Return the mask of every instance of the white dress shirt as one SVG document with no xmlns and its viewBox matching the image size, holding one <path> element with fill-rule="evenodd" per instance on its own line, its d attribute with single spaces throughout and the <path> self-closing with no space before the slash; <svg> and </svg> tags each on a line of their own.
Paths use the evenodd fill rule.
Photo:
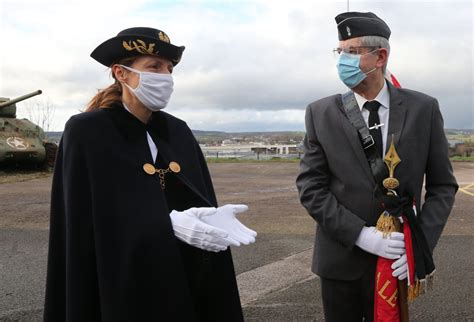
<svg viewBox="0 0 474 322">
<path fill-rule="evenodd" d="M 389 118 L 390 98 L 390 94 L 385 80 L 384 85 L 374 100 L 380 103 L 381 105 L 378 111 L 380 122 L 383 126 L 381 128 L 382 137 L 383 143 L 383 147 L 384 155 L 387 150 L 387 142 L 388 130 Z M 363 108 L 365 102 L 369 101 L 358 94 L 354 92 L 355 97 L 362 114 L 364 121 L 368 127 L 368 120 L 370 112 L 365 108 Z"/>
<path fill-rule="evenodd" d="M 147 139 L 149 147 L 152 157 L 153 162 L 156 162 L 156 159 L 158 150 L 156 145 L 152 139 L 150 135 L 147 130 Z M 132 114 L 128 107 L 123 103 L 124 108 L 130 113 Z"/>
</svg>

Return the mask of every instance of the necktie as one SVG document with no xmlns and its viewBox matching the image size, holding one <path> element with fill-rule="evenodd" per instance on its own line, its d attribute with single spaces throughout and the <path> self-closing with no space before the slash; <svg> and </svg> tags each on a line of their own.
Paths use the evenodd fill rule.
<svg viewBox="0 0 474 322">
<path fill-rule="evenodd" d="M 381 104 L 376 101 L 368 101 L 364 104 L 364 108 L 370 111 L 368 123 L 368 127 L 370 128 L 377 124 L 380 125 L 380 121 L 378 113 L 378 110 Z M 381 128 L 380 127 L 369 130 L 374 140 L 377 150 L 379 154 L 382 158 L 384 157 L 383 152 L 383 144 Z"/>
</svg>

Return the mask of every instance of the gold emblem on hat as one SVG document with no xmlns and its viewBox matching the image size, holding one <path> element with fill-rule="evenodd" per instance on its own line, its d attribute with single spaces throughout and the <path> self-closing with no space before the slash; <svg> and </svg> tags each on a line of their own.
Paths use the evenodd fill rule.
<svg viewBox="0 0 474 322">
<path fill-rule="evenodd" d="M 158 35 L 158 36 L 160 40 L 165 42 L 170 43 L 170 39 L 169 38 L 164 32 L 160 31 Z"/>
<path fill-rule="evenodd" d="M 399 187 L 399 181 L 395 178 L 394 177 L 394 172 L 396 167 L 401 161 L 401 160 L 394 146 L 394 137 L 392 134 L 392 138 L 389 150 L 388 151 L 384 158 L 384 161 L 389 171 L 389 177 L 383 180 L 383 185 L 387 190 L 392 191 Z"/>
<path fill-rule="evenodd" d="M 123 41 L 122 45 L 127 51 L 131 51 L 135 50 L 142 54 L 147 54 L 152 55 L 156 53 L 154 51 L 155 43 L 150 43 L 147 45 L 143 40 L 139 39 L 135 41 L 130 40 L 129 42 Z"/>
</svg>

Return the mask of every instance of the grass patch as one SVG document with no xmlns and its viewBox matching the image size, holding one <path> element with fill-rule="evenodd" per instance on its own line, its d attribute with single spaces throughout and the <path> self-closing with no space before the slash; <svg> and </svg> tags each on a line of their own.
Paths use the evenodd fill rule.
<svg viewBox="0 0 474 322">
<path fill-rule="evenodd" d="M 451 161 L 456 162 L 474 162 L 474 156 L 454 156 L 450 158 Z"/>
</svg>

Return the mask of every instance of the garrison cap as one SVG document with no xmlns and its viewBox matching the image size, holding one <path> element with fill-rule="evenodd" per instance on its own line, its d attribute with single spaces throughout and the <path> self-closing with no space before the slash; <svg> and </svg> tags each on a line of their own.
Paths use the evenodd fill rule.
<svg viewBox="0 0 474 322">
<path fill-rule="evenodd" d="M 171 44 L 169 37 L 165 32 L 157 29 L 145 27 L 135 27 L 122 30 L 118 35 L 105 41 L 101 44 L 91 53 L 91 57 L 100 63 L 110 68 L 111 65 L 121 59 L 138 55 L 156 55 L 170 60 L 174 65 L 178 64 L 181 59 L 182 54 L 185 48 L 184 46 L 178 46 Z"/>
<path fill-rule="evenodd" d="M 372 12 L 345 12 L 335 17 L 336 22 L 337 24 L 339 40 L 345 40 L 358 37 L 367 36 L 380 36 L 388 40 L 391 33 L 390 29 L 386 23 Z"/>
</svg>

